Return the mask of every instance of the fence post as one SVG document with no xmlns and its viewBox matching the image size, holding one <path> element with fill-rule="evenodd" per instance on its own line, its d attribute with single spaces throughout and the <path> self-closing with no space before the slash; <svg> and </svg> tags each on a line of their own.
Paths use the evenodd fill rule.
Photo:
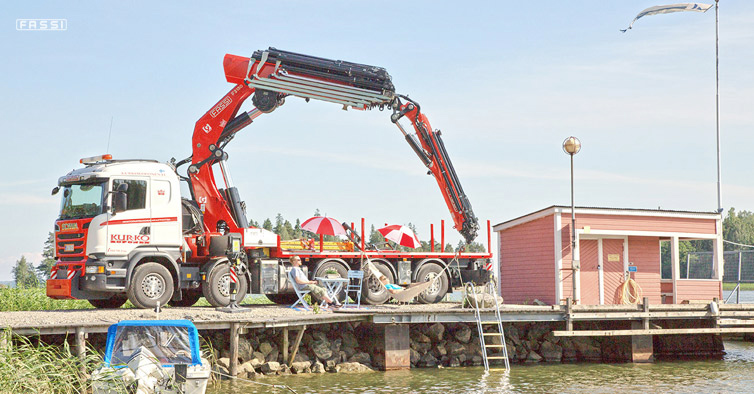
<svg viewBox="0 0 754 394">
<path fill-rule="evenodd" d="M 741 278 L 742 258 L 742 252 L 740 249 L 738 255 L 738 275 L 737 279 L 736 300 L 736 304 L 740 304 L 740 290 Z"/>
</svg>

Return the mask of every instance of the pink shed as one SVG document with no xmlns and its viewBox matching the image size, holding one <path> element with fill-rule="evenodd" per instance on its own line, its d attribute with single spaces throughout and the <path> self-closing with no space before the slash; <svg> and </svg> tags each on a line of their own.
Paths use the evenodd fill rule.
<svg viewBox="0 0 754 394">
<path fill-rule="evenodd" d="M 575 208 L 577 240 L 575 254 L 580 263 L 576 272 L 576 291 L 574 295 L 572 260 L 574 255 L 571 246 L 571 208 L 563 206 L 553 206 L 495 225 L 493 230 L 498 233 L 501 291 L 506 303 L 529 303 L 536 299 L 549 304 L 561 304 L 569 297 L 584 305 L 619 304 L 621 287 L 627 275 L 640 286 L 643 297 L 648 297 L 650 303 L 671 303 L 708 301 L 722 296 L 722 216 L 715 212 L 700 212 L 614 208 Z M 686 279 L 680 277 L 678 241 L 704 239 L 713 240 L 712 275 L 704 279 Z M 661 278 L 661 241 L 669 242 L 671 254 L 671 275 L 667 278 Z"/>
</svg>

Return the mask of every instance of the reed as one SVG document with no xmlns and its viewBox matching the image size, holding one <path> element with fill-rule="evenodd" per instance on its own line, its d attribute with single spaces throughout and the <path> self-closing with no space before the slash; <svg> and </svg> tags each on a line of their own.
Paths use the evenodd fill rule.
<svg viewBox="0 0 754 394">
<path fill-rule="evenodd" d="M 0 392 L 9 394 L 22 393 L 39 393 L 62 394 L 89 392 L 91 385 L 88 377 L 92 370 L 102 364 L 102 359 L 98 352 L 89 350 L 83 362 L 86 373 L 82 375 L 80 371 L 81 363 L 66 341 L 61 345 L 36 344 L 27 338 L 20 336 L 11 336 L 8 331 L 0 331 L 1 338 L 0 343 Z"/>
</svg>

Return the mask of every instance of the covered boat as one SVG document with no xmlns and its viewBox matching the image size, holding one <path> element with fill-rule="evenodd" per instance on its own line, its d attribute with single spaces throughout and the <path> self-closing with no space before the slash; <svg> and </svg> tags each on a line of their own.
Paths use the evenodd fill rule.
<svg viewBox="0 0 754 394">
<path fill-rule="evenodd" d="M 201 357 L 197 329 L 190 320 L 129 320 L 120 322 L 109 327 L 103 366 L 95 371 L 92 376 L 93 394 L 111 394 L 127 392 L 134 392 L 140 394 L 169 393 L 201 394 L 205 393 L 211 369 L 209 362 Z"/>
</svg>

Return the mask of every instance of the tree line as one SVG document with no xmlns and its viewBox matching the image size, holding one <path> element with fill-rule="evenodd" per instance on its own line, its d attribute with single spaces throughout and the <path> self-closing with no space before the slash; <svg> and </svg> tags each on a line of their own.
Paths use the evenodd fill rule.
<svg viewBox="0 0 754 394">
<path fill-rule="evenodd" d="M 17 260 L 12 272 L 16 285 L 20 287 L 34 287 L 43 285 L 45 280 L 49 277 L 52 267 L 55 263 L 55 242 L 54 235 L 51 231 L 43 245 L 42 259 L 36 266 L 23 256 Z M 306 238 L 319 241 L 320 235 L 306 230 L 301 227 L 301 220 L 297 218 L 293 223 L 285 218 L 279 212 L 273 220 L 267 218 L 260 223 L 253 220 L 248 221 L 250 225 L 258 228 L 262 228 L 271 231 L 280 236 L 282 241 Z M 421 246 L 414 249 L 398 245 L 391 241 L 386 240 L 377 230 L 375 226 L 371 225 L 369 236 L 365 238 L 365 242 L 384 248 L 391 248 L 403 251 L 428 252 L 432 249 L 429 241 L 421 241 Z M 445 252 L 452 252 L 465 245 L 465 252 L 486 252 L 486 247 L 482 243 L 476 242 L 466 245 L 462 240 L 455 248 L 449 243 L 445 243 Z M 329 242 L 342 241 L 343 239 L 336 236 L 324 235 L 322 241 Z M 414 224 L 408 222 L 407 226 L 421 239 L 421 235 Z M 434 250 L 438 252 L 442 249 L 439 241 L 435 240 Z M 319 209 L 315 209 L 313 216 L 321 216 Z"/>
</svg>

